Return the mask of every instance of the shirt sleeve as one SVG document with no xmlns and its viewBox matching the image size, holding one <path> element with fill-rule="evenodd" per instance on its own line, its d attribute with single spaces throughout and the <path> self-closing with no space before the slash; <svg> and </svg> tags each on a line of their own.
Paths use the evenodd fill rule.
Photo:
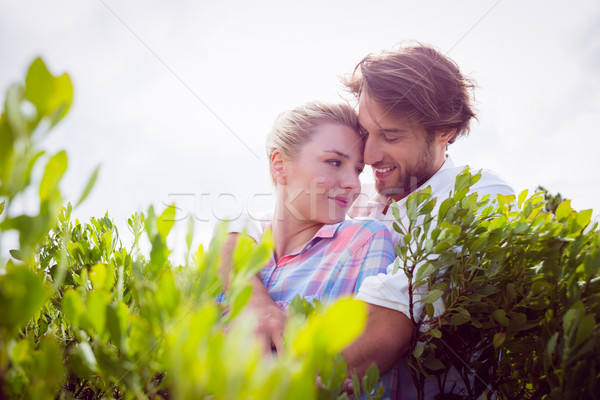
<svg viewBox="0 0 600 400">
<path fill-rule="evenodd" d="M 257 242 L 259 242 L 264 232 L 265 227 L 270 220 L 271 222 L 272 212 L 266 212 L 255 216 L 245 213 L 236 218 L 227 220 L 227 233 L 240 233 L 244 232 Z"/>
<path fill-rule="evenodd" d="M 387 273 L 379 273 L 376 275 L 365 278 L 355 298 L 376 305 L 396 310 L 405 314 L 410 318 L 409 297 L 409 280 L 402 268 L 393 273 L 393 264 L 390 264 L 387 269 Z M 507 195 L 511 195 L 515 194 L 514 190 L 504 179 L 494 172 L 487 170 L 482 170 L 480 180 L 471 188 L 471 192 L 477 192 L 479 196 L 490 195 L 493 199 L 498 194 Z M 413 315 L 416 317 L 422 314 L 423 304 L 420 300 L 426 295 L 426 287 L 413 288 Z M 436 315 L 443 309 L 443 299 L 440 299 L 433 304 Z"/>
</svg>

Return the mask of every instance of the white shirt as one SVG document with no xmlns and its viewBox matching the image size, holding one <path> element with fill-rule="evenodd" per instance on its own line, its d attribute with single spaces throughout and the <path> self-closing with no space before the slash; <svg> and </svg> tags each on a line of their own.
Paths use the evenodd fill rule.
<svg viewBox="0 0 600 400">
<path fill-rule="evenodd" d="M 389 265 L 387 274 L 381 274 L 367 278 L 361 285 L 357 298 L 366 302 L 403 312 L 410 318 L 408 307 L 408 283 L 406 275 L 402 272 L 394 274 L 390 273 L 394 265 Z M 440 205 L 444 199 L 449 197 L 454 188 L 456 177 L 468 166 L 455 166 L 452 160 L 449 156 L 440 169 L 427 181 L 415 190 L 420 190 L 430 186 L 432 197 L 439 198 L 431 214 L 436 215 Z M 377 193 L 367 204 L 354 204 L 351 211 L 351 217 L 367 217 L 376 219 L 384 223 L 391 233 L 394 243 L 398 243 L 401 235 L 393 229 L 392 224 L 395 220 L 390 207 L 383 213 L 390 200 Z M 470 189 L 470 193 L 476 192 L 480 196 L 489 195 L 494 199 L 497 194 L 508 195 L 514 195 L 514 189 L 501 177 L 490 170 L 480 170 L 481 178 Z M 406 202 L 408 196 L 397 202 L 400 216 L 404 225 L 408 227 L 408 218 L 406 214 Z M 364 201 L 364 197 L 359 197 L 358 201 Z M 471 171 L 472 175 L 478 171 Z"/>
<path fill-rule="evenodd" d="M 393 264 L 387 267 L 387 273 L 365 278 L 359 289 L 357 299 L 376 305 L 396 310 L 405 314 L 410 320 L 408 287 L 409 281 L 402 269 L 392 274 Z M 456 178 L 467 166 L 455 166 L 452 160 L 448 157 L 442 167 L 426 182 L 416 190 L 420 190 L 430 186 L 432 197 L 437 197 L 436 207 L 432 211 L 431 215 L 437 215 L 440 204 L 453 191 Z M 393 229 L 392 224 L 395 220 L 390 206 L 384 211 L 389 203 L 389 199 L 378 194 L 369 201 L 353 205 L 353 217 L 369 217 L 377 219 L 383 222 L 391 232 L 394 243 L 401 241 L 400 234 Z M 503 178 L 489 170 L 481 170 L 470 173 L 481 172 L 481 178 L 470 189 L 470 193 L 477 192 L 480 196 L 489 195 L 494 199 L 497 194 L 508 195 L 514 195 L 514 190 Z M 400 389 L 398 393 L 401 399 L 417 399 L 417 394 L 404 356 L 397 365 L 397 383 Z M 454 388 L 453 393 L 467 394 L 459 374 L 455 369 L 451 369 L 446 378 L 446 388 Z M 425 399 L 432 399 L 440 392 L 436 382 L 426 379 L 425 386 Z M 404 226 L 408 226 L 408 218 L 406 214 L 406 197 L 397 202 L 400 216 Z M 443 312 L 444 303 L 442 297 L 433 304 L 436 316 Z M 419 316 L 423 306 L 423 302 L 415 301 L 413 305 L 414 316 Z M 416 287 L 412 294 L 418 298 L 427 294 Z"/>
</svg>

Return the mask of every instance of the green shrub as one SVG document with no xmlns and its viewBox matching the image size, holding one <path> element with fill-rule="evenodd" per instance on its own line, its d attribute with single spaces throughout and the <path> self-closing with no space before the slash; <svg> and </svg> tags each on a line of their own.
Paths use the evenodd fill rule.
<svg viewBox="0 0 600 400">
<path fill-rule="evenodd" d="M 268 398 L 294 399 L 347 397 L 341 394 L 346 368 L 338 353 L 361 332 L 366 318 L 366 309 L 362 303 L 347 299 L 306 313 L 307 305 L 294 307 L 304 311 L 291 314 L 285 337 L 286 353 L 278 356 L 265 356 L 260 343 L 250 333 L 254 328 L 256 318 L 241 312 L 250 297 L 249 278 L 266 262 L 272 250 L 272 241 L 266 240 L 256 246 L 242 240 L 236 251 L 236 261 L 224 305 L 214 300 L 223 289 L 218 271 L 220 248 L 225 236 L 224 230 L 216 236 L 209 248 L 192 249 L 193 225 L 189 231 L 186 265 L 172 265 L 167 239 L 175 220 L 175 206 L 170 206 L 158 217 L 152 207 L 144 214 L 136 214 L 127 221 L 135 237 L 130 247 L 123 246 L 116 227 L 107 215 L 84 223 L 72 220 L 70 203 L 64 206 L 59 186 L 67 167 L 67 155 L 62 151 L 48 158 L 39 186 L 39 213 L 12 216 L 12 207 L 32 184 L 31 173 L 37 162 L 44 159 L 44 153 L 39 147 L 40 139 L 68 112 L 72 99 L 72 86 L 67 74 L 57 77 L 50 74 L 40 58 L 30 66 L 24 85 L 16 84 L 9 88 L 0 124 L 0 232 L 14 231 L 19 235 L 19 249 L 11 250 L 12 259 L 0 265 L 0 398 L 44 399 L 159 398 L 195 399 L 207 397 L 217 399 Z M 96 168 L 77 203 L 81 203 L 90 192 L 99 173 Z M 152 247 L 148 255 L 141 254 L 138 244 L 146 236 Z M 374 370 L 364 388 L 373 389 Z M 22 112 L 28 105 L 34 107 L 35 113 Z M 324 384 L 317 388 L 317 373 Z"/>
<path fill-rule="evenodd" d="M 68 113 L 74 92 L 68 75 L 54 77 L 39 58 L 30 66 L 24 84 L 13 84 L 8 90 L 0 123 L 0 233 L 11 231 L 18 235 L 19 247 L 10 251 L 12 260 L 0 260 L 0 398 L 70 399 L 128 398 L 187 398 L 240 399 L 244 398 L 321 399 L 348 398 L 341 392 L 347 368 L 338 353 L 360 333 L 367 317 L 364 304 L 345 299 L 329 306 L 312 307 L 302 300 L 293 301 L 285 335 L 285 353 L 276 357 L 264 356 L 259 342 L 250 333 L 255 319 L 243 310 L 251 294 L 248 279 L 265 263 L 273 247 L 269 237 L 257 246 L 241 240 L 223 305 L 214 300 L 223 289 L 218 269 L 223 229 L 208 248 L 191 249 L 193 225 L 188 235 L 185 265 L 172 265 L 167 239 L 176 218 L 174 205 L 157 215 L 152 208 L 127 220 L 135 238 L 130 246 L 124 246 L 109 215 L 82 223 L 71 218 L 72 206 L 64 203 L 59 186 L 69 162 L 65 151 L 47 156 L 40 147 L 41 139 Z M 490 199 L 468 194 L 468 189 L 479 177 L 466 171 L 457 178 L 454 194 L 441 201 L 438 212 L 428 190 L 412 194 L 407 201 L 408 225 L 395 224 L 406 245 L 397 245 L 397 267 L 411 279 L 412 306 L 424 302 L 423 315 L 411 315 L 416 328 L 409 358 L 413 380 L 421 391 L 426 378 L 442 382 L 452 367 L 459 372 L 472 398 L 597 398 L 600 391 L 600 330 L 597 324 L 600 310 L 600 234 L 589 210 L 576 213 L 565 200 L 548 214 L 541 194 Z M 35 213 L 14 215 L 15 206 L 33 184 L 32 171 L 39 162 L 45 162 L 40 182 L 36 184 L 40 209 Z M 373 367 L 361 383 L 353 378 L 357 398 L 359 386 L 376 398 L 377 370 Z M 98 175 L 98 168 L 92 174 L 76 206 L 88 196 Z M 151 245 L 150 254 L 141 254 L 137 243 L 147 238 Z M 416 296 L 419 287 L 426 288 L 425 298 Z M 434 314 L 434 304 L 443 303 L 440 314 Z M 316 375 L 323 384 L 317 388 Z"/>
<path fill-rule="evenodd" d="M 468 188 L 481 177 L 466 170 L 456 181 L 454 194 L 441 202 L 438 213 L 433 215 L 435 201 L 428 190 L 412 194 L 407 202 L 409 226 L 396 225 L 396 229 L 404 235 L 405 246 L 398 246 L 399 266 L 410 279 L 413 302 L 424 302 L 423 315 L 413 315 L 415 339 L 409 354 L 414 383 L 421 389 L 426 379 L 443 382 L 451 368 L 456 368 L 468 390 L 470 399 L 482 396 L 512 399 L 521 398 L 579 399 L 600 397 L 600 330 L 597 323 L 600 319 L 600 235 L 590 210 L 575 212 L 567 200 L 557 207 L 554 214 L 545 211 L 541 192 L 528 198 L 526 190 L 516 198 L 500 196 L 494 200 L 467 193 Z M 415 289 L 420 286 L 427 288 L 425 298 L 417 297 Z M 443 302 L 441 315 L 433 312 L 435 300 Z"/>
</svg>

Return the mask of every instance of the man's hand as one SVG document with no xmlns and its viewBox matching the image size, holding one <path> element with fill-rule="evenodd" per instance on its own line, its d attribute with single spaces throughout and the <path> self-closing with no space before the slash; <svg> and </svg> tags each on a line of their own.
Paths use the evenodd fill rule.
<svg viewBox="0 0 600 400">
<path fill-rule="evenodd" d="M 286 313 L 280 309 L 270 297 L 266 289 L 262 283 L 257 277 L 253 277 L 250 282 L 253 288 L 252 295 L 246 310 L 257 315 L 258 319 L 258 325 L 256 333 L 263 342 L 265 351 L 270 353 L 274 346 L 278 353 L 283 352 L 283 341 L 282 337 L 287 317 Z"/>
<path fill-rule="evenodd" d="M 256 333 L 259 338 L 264 344 L 265 352 L 271 353 L 273 346 L 278 353 L 283 351 L 283 342 L 282 337 L 287 317 L 286 313 L 280 309 L 270 297 L 265 287 L 258 277 L 254 276 L 249 283 L 253 287 L 251 299 L 243 312 L 248 313 L 254 313 L 258 319 L 258 325 Z M 233 255 L 238 238 L 239 233 L 230 233 L 226 239 L 221 252 L 222 260 L 219 270 L 224 282 L 224 286 L 228 287 L 228 278 L 233 267 L 232 263 Z"/>
<path fill-rule="evenodd" d="M 348 365 L 349 373 L 355 373 L 362 378 L 372 363 L 375 363 L 379 370 L 380 376 L 389 371 L 406 352 L 409 348 L 413 333 L 413 326 L 409 318 L 401 312 L 379 306 L 368 304 L 368 319 L 363 333 L 342 352 Z"/>
</svg>

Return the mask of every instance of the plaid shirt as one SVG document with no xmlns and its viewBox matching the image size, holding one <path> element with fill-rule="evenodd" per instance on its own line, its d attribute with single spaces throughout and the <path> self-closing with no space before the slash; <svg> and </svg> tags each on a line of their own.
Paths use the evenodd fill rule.
<svg viewBox="0 0 600 400">
<path fill-rule="evenodd" d="M 389 232 L 383 224 L 374 220 L 347 220 L 336 224 L 323 226 L 315 235 L 300 251 L 286 255 L 277 262 L 272 257 L 269 263 L 259 272 L 259 276 L 272 298 L 282 309 L 286 309 L 290 302 L 297 294 L 310 301 L 316 300 L 323 301 L 331 300 L 342 296 L 351 296 L 357 293 L 361 282 L 365 277 L 385 272 L 386 268 L 395 258 L 395 252 Z"/>
</svg>

